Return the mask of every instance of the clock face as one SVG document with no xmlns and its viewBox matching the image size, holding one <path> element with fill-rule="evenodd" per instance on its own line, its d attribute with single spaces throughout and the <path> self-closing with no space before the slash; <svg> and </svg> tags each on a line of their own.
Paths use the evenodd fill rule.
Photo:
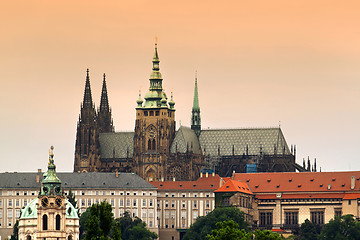
<svg viewBox="0 0 360 240">
<path fill-rule="evenodd" d="M 58 207 L 62 206 L 62 200 L 59 196 L 58 198 L 56 198 L 55 202 Z"/>
<path fill-rule="evenodd" d="M 44 197 L 46 198 L 42 198 L 41 203 L 41 204 L 43 207 L 47 207 L 49 203 L 49 202 L 48 198 Z"/>
</svg>

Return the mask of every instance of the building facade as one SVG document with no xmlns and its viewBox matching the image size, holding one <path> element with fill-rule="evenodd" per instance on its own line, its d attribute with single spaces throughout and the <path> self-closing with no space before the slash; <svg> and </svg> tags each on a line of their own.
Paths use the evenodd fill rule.
<svg viewBox="0 0 360 240">
<path fill-rule="evenodd" d="M 155 44 L 155 53 L 153 59 L 153 66 L 149 81 L 151 85 L 143 100 L 140 93 L 137 101 L 134 132 L 115 132 L 112 121 L 112 114 L 109 105 L 106 83 L 104 75 L 100 106 L 96 112 L 92 99 L 89 73 L 87 69 L 84 96 L 78 122 L 75 149 L 74 172 L 133 172 L 145 179 L 157 181 L 162 179 L 171 180 L 175 177 L 179 180 L 196 180 L 201 172 L 211 169 L 222 176 L 231 176 L 232 171 L 241 172 L 280 172 L 309 171 L 295 162 L 296 146 L 289 148 L 280 127 L 270 128 L 238 129 L 201 129 L 201 119 L 198 92 L 198 82 L 196 76 L 191 121 L 191 127 L 182 126 L 176 131 L 175 110 L 175 104 L 172 93 L 169 100 L 163 88 L 163 80 L 159 65 L 160 61 L 158 53 L 157 44 Z"/>
</svg>

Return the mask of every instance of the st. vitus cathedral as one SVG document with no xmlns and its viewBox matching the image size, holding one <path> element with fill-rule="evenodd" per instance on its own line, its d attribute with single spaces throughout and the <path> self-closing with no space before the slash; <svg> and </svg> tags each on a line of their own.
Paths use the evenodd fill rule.
<svg viewBox="0 0 360 240">
<path fill-rule="evenodd" d="M 175 111 L 175 103 L 171 94 L 170 101 L 162 87 L 163 79 L 159 69 L 159 58 L 156 43 L 152 72 L 150 76 L 150 87 L 143 100 L 140 93 L 137 101 L 135 127 L 134 132 L 115 132 L 113 127 L 112 114 L 109 105 L 105 75 L 104 74 L 100 106 L 96 112 L 92 97 L 90 84 L 89 69 L 87 72 L 84 96 L 77 126 L 74 168 L 74 172 L 92 172 L 96 171 L 105 172 L 133 172 L 147 180 L 194 180 L 198 178 L 201 171 L 214 171 L 221 176 L 230 176 L 233 171 L 240 172 L 266 172 L 307 171 L 304 167 L 296 164 L 295 159 L 296 150 L 293 146 L 289 149 L 280 127 L 270 128 L 224 129 L 201 129 L 200 109 L 198 95 L 197 78 L 195 78 L 195 86 L 191 122 L 191 128 L 182 126 L 176 130 Z"/>
</svg>

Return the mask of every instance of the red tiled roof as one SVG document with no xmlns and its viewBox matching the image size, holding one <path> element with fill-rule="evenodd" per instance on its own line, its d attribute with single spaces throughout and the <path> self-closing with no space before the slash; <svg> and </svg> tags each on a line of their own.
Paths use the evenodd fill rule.
<svg viewBox="0 0 360 240">
<path fill-rule="evenodd" d="M 346 193 L 343 199 L 346 200 L 360 199 L 360 193 Z"/>
<path fill-rule="evenodd" d="M 216 174 L 215 176 L 209 175 L 208 177 L 204 177 L 200 178 L 195 181 L 150 181 L 149 183 L 156 187 L 160 190 L 215 190 L 219 188 L 220 187 L 220 183 L 222 180 L 220 176 Z"/>
<path fill-rule="evenodd" d="M 286 192 L 343 192 L 348 191 L 355 192 L 359 192 L 360 182 L 360 171 L 353 171 L 349 172 L 293 172 L 271 173 L 235 173 L 233 180 L 245 182 L 249 185 L 253 193 L 263 193 Z M 355 176 L 355 188 L 351 191 L 351 177 Z"/>
<path fill-rule="evenodd" d="M 222 192 L 240 192 L 253 195 L 253 194 L 247 184 L 243 182 L 232 180 L 228 180 L 224 185 L 215 191 L 214 191 L 215 193 Z"/>
<path fill-rule="evenodd" d="M 343 193 L 301 193 L 298 193 L 294 194 L 282 194 L 281 197 L 281 199 L 317 199 L 336 198 L 343 198 L 345 194 Z M 280 197 L 279 197 L 275 194 L 257 194 L 256 197 L 258 199 L 279 199 Z"/>
</svg>

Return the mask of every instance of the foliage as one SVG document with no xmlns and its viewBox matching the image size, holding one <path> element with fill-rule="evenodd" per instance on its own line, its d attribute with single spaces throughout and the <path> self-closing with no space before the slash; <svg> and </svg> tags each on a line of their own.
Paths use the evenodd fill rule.
<svg viewBox="0 0 360 240">
<path fill-rule="evenodd" d="M 265 240 L 282 240 L 282 238 L 280 234 L 271 232 L 272 231 L 264 230 L 255 230 L 255 232 L 246 232 L 245 229 L 240 229 L 238 224 L 233 221 L 234 220 L 230 220 L 228 221 L 220 222 L 216 223 L 216 225 L 217 229 L 212 230 L 210 234 L 206 235 L 209 240 Z"/>
<path fill-rule="evenodd" d="M 318 239 L 318 235 L 316 227 L 312 222 L 307 219 L 306 219 L 304 223 L 301 224 L 299 235 L 299 240 L 316 240 Z"/>
<path fill-rule="evenodd" d="M 247 232 L 243 229 L 239 229 L 239 225 L 232 220 L 221 222 L 216 223 L 216 229 L 212 230 L 210 234 L 206 235 L 209 240 L 231 240 L 235 239 L 244 240 L 249 240 L 253 237 L 251 232 L 249 233 Z"/>
<path fill-rule="evenodd" d="M 88 218 L 90 214 L 90 207 L 86 209 L 86 211 L 81 214 L 79 222 L 80 227 L 79 230 L 79 236 L 80 240 L 84 239 L 86 231 L 86 230 L 85 226 Z"/>
<path fill-rule="evenodd" d="M 319 237 L 320 240 L 324 239 L 328 239 L 347 240 L 359 239 L 360 233 L 360 223 L 354 219 L 355 218 L 351 215 L 347 215 L 339 217 L 335 217 L 335 219 L 330 220 L 329 223 L 325 224 L 321 231 L 321 233 Z"/>
<path fill-rule="evenodd" d="M 67 196 L 68 201 L 77 209 L 77 202 L 75 198 L 75 195 L 72 191 L 70 187 L 69 192 L 69 194 Z"/>
<path fill-rule="evenodd" d="M 282 238 L 280 234 L 272 232 L 268 230 L 255 230 L 254 235 L 255 238 L 253 239 L 260 240 L 281 240 Z"/>
<path fill-rule="evenodd" d="M 183 240 L 205 239 L 208 234 L 211 234 L 212 230 L 216 229 L 216 223 L 226 221 L 233 220 L 237 224 L 238 224 L 240 229 L 244 229 L 247 233 L 248 229 L 248 225 L 244 218 L 244 213 L 238 209 L 234 207 L 217 207 L 211 212 L 205 216 L 200 216 L 197 220 L 189 229 L 185 235 Z"/>
<path fill-rule="evenodd" d="M 158 237 L 156 233 L 152 232 L 146 228 L 146 225 L 140 218 L 136 217 L 133 219 L 131 218 L 129 213 L 125 212 L 123 217 L 119 218 L 115 220 L 115 225 L 116 225 L 120 226 L 121 230 L 121 235 L 122 239 L 127 240 L 150 240 L 157 239 Z M 115 239 L 114 236 L 113 239 Z"/>
<path fill-rule="evenodd" d="M 11 236 L 10 240 L 18 240 L 18 230 L 19 220 L 17 220 L 14 226 L 13 230 L 13 234 Z"/>
<path fill-rule="evenodd" d="M 85 225 L 86 233 L 85 238 L 86 240 L 99 239 L 108 239 L 110 234 L 110 230 L 112 229 L 114 220 L 112 210 L 112 206 L 108 203 L 104 201 L 99 204 L 93 204 L 89 209 L 89 213 L 86 220 Z"/>
</svg>

